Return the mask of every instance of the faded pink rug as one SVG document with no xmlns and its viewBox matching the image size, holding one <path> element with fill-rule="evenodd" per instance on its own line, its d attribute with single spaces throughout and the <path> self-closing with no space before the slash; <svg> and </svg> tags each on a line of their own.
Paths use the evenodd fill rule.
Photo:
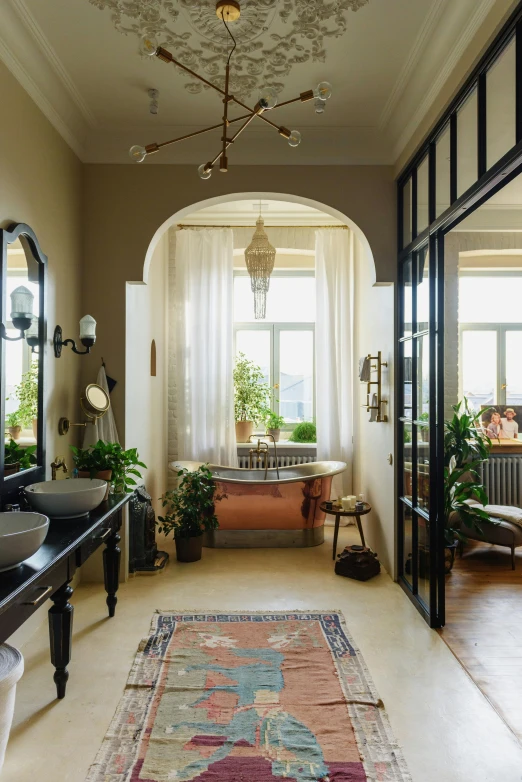
<svg viewBox="0 0 522 782">
<path fill-rule="evenodd" d="M 347 633 L 340 612 L 246 613 L 180 613 L 163 611 L 154 616 L 149 637 L 142 641 L 127 683 L 127 688 L 86 782 L 256 782 L 411 782 L 405 764 L 391 733 L 388 721 L 361 656 Z"/>
</svg>

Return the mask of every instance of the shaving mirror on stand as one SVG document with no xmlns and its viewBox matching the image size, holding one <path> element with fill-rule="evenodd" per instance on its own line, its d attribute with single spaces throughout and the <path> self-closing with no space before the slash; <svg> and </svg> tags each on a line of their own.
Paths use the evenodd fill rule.
<svg viewBox="0 0 522 782">
<path fill-rule="evenodd" d="M 110 400 L 108 395 L 102 387 L 96 384 L 88 384 L 80 398 L 80 405 L 83 412 L 89 420 L 81 423 L 73 423 L 67 418 L 63 417 L 59 419 L 58 430 L 60 435 L 67 435 L 71 426 L 77 426 L 86 427 L 94 424 L 107 413 L 110 407 Z"/>
<path fill-rule="evenodd" d="M 12 224 L 9 228 L 0 230 L 1 251 L 0 322 L 0 411 L 4 432 L 4 448 L 0 456 L 0 482 L 5 492 L 13 492 L 30 482 L 44 480 L 45 464 L 43 385 L 45 337 L 44 285 L 47 258 L 42 252 L 31 228 L 25 224 Z"/>
</svg>

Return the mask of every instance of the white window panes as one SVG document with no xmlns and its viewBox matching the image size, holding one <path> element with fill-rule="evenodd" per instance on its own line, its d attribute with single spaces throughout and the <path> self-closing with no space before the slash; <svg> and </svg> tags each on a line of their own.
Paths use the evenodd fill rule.
<svg viewBox="0 0 522 782">
<path fill-rule="evenodd" d="M 483 405 L 496 404 L 497 372 L 497 332 L 484 330 L 467 330 L 462 331 L 462 353 L 460 362 L 462 383 L 462 396 L 466 397 L 473 408 L 478 411 Z"/>
<path fill-rule="evenodd" d="M 316 297 L 315 292 L 315 276 L 272 276 L 266 302 L 266 322 L 315 322 Z M 251 290 L 251 284 L 249 276 L 236 275 L 234 279 L 234 322 L 257 322 L 254 317 L 254 295 Z"/>
<path fill-rule="evenodd" d="M 477 181 L 478 175 L 478 147 L 477 114 L 478 110 L 477 101 L 477 90 L 475 89 L 457 112 L 457 196 L 459 197 Z"/>
<path fill-rule="evenodd" d="M 271 364 L 271 332 L 268 329 L 264 330 L 238 330 L 236 333 L 236 356 L 240 353 L 244 353 L 248 359 L 252 361 L 262 369 L 264 382 L 271 384 L 270 370 Z"/>
<path fill-rule="evenodd" d="M 459 280 L 459 322 L 464 323 L 519 323 L 522 319 L 519 303 L 522 299 L 522 276 L 463 276 Z"/>
<path fill-rule="evenodd" d="M 288 423 L 294 423 L 313 420 L 313 384 L 314 362 L 314 331 L 296 330 L 280 330 L 279 359 L 280 372 L 278 393 L 280 413 Z"/>
<path fill-rule="evenodd" d="M 505 379 L 506 389 L 506 405 L 522 405 L 522 330 L 508 330 L 505 334 L 505 357 L 506 375 Z M 522 433 L 522 422 L 518 421 L 520 427 Z"/>
<path fill-rule="evenodd" d="M 491 167 L 516 144 L 516 47 L 514 39 L 501 54 L 489 70 L 486 77 L 487 151 L 487 169 Z"/>
</svg>

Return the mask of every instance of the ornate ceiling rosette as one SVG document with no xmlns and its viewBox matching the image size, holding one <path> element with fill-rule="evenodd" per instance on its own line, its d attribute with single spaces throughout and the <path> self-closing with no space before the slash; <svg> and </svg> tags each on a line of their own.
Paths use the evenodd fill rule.
<svg viewBox="0 0 522 782">
<path fill-rule="evenodd" d="M 295 65 L 307 62 L 326 62 L 325 42 L 329 38 L 342 36 L 347 29 L 349 12 L 358 10 L 370 0 L 242 0 L 240 19 L 234 24 L 238 44 L 234 59 L 235 65 L 230 85 L 231 91 L 244 100 L 259 90 L 268 88 L 279 94 L 284 86 L 283 79 L 288 76 Z M 109 9 L 115 29 L 124 34 L 134 34 L 140 38 L 144 35 L 154 36 L 162 45 L 174 47 L 179 61 L 222 88 L 224 83 L 224 65 L 230 49 L 230 40 L 223 25 L 216 16 L 215 0 L 87 0 L 101 10 Z M 187 81 L 184 86 L 190 93 L 197 93 L 208 88 L 197 81 Z"/>
</svg>

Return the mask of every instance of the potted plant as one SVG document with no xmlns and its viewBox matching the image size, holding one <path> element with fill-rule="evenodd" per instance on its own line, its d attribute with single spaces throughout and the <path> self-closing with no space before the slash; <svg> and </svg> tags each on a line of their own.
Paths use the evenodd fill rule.
<svg viewBox="0 0 522 782">
<path fill-rule="evenodd" d="M 21 470 L 25 470 L 36 464 L 36 458 L 35 454 L 37 449 L 37 445 L 22 447 L 13 439 L 5 444 L 4 457 L 4 475 L 7 476 L 18 472 Z"/>
<path fill-rule="evenodd" d="M 181 562 L 193 562 L 201 559 L 202 551 L 203 532 L 214 529 L 218 527 L 218 520 L 215 514 L 215 500 L 222 498 L 215 496 L 215 488 L 211 473 L 207 465 L 203 465 L 191 472 L 186 468 L 180 469 L 177 474 L 180 480 L 178 487 L 174 490 L 166 492 L 161 499 L 163 507 L 167 509 L 164 516 L 159 516 L 157 521 L 158 531 L 164 533 L 167 537 L 171 531 L 175 540 L 177 559 Z"/>
<path fill-rule="evenodd" d="M 459 542 L 466 540 L 459 528 L 461 522 L 481 533 L 481 522 L 491 522 L 489 515 L 483 508 L 488 502 L 488 497 L 482 484 L 478 469 L 481 463 L 487 460 L 491 443 L 489 437 L 483 433 L 478 424 L 483 411 L 475 412 L 469 407 L 468 400 L 464 400 L 453 406 L 454 414 L 452 418 L 444 422 L 444 531 L 446 547 L 446 573 L 450 572 L 454 563 L 455 550 Z M 483 506 L 469 504 L 477 500 Z"/>
<path fill-rule="evenodd" d="M 137 483 L 133 476 L 141 478 L 141 474 L 137 467 L 146 469 L 146 465 L 139 460 L 137 449 L 124 450 L 119 443 L 109 443 L 99 440 L 96 444 L 85 449 L 80 449 L 70 445 L 74 463 L 80 477 L 96 478 L 107 481 L 107 498 L 111 484 L 114 488 L 115 493 L 129 493 Z"/>
<path fill-rule="evenodd" d="M 20 437 L 22 429 L 22 421 L 18 410 L 13 412 L 6 415 L 6 424 L 10 437 L 14 440 L 18 440 Z"/>
<path fill-rule="evenodd" d="M 312 422 L 302 422 L 296 425 L 289 439 L 291 442 L 302 443 L 315 443 L 317 440 L 316 424 Z"/>
<path fill-rule="evenodd" d="M 277 415 L 273 411 L 267 410 L 266 413 L 265 423 L 266 427 L 266 433 L 273 437 L 275 442 L 279 442 L 281 428 L 285 423 L 284 417 Z"/>
<path fill-rule="evenodd" d="M 263 420 L 269 404 L 270 388 L 264 381 L 261 368 L 248 359 L 241 351 L 237 357 L 233 373 L 234 387 L 234 406 L 236 426 L 236 442 L 248 442 L 253 432 L 254 425 Z"/>
<path fill-rule="evenodd" d="M 33 361 L 29 370 L 23 374 L 20 384 L 15 388 L 15 394 L 19 402 L 19 406 L 18 411 L 20 415 L 23 428 L 32 428 L 35 439 L 37 435 L 38 395 L 38 363 Z"/>
</svg>

